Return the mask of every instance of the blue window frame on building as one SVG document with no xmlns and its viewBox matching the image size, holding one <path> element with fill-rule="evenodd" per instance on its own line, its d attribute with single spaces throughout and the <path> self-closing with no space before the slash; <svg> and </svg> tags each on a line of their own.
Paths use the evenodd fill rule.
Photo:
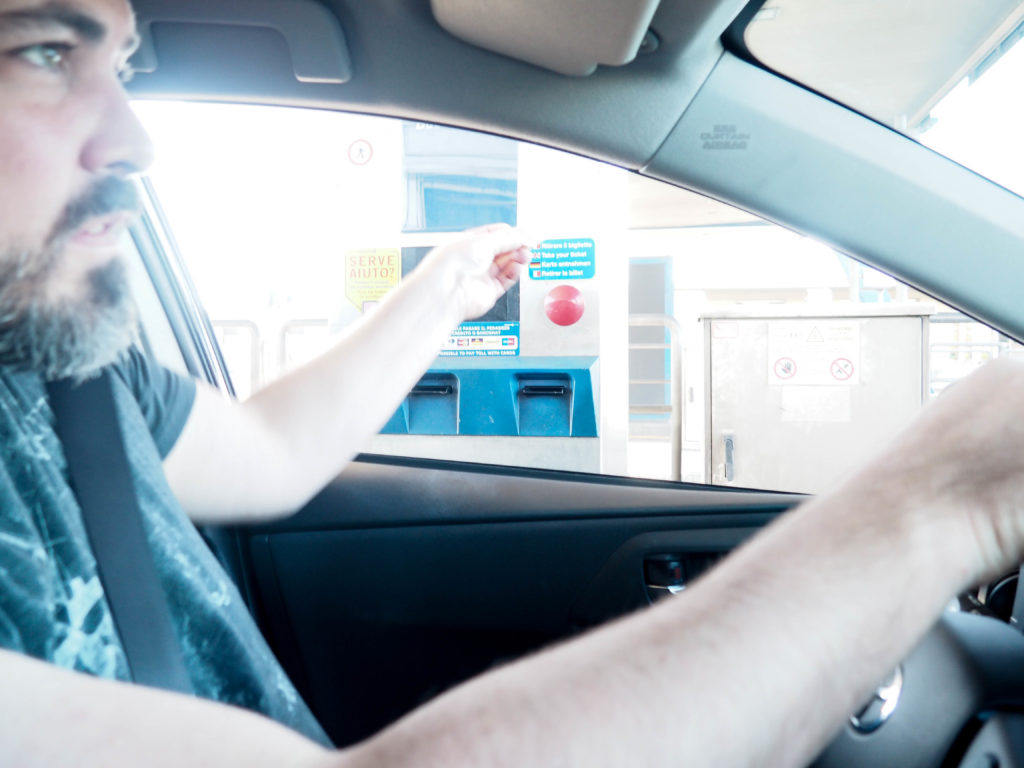
<svg viewBox="0 0 1024 768">
<path fill-rule="evenodd" d="M 517 222 L 517 144 L 511 140 L 449 128 L 407 122 L 403 127 L 404 149 L 404 169 L 406 184 L 406 210 L 404 232 L 432 232 L 455 231 L 494 222 L 503 222 L 514 226 Z"/>
<path fill-rule="evenodd" d="M 505 179 L 445 174 L 416 174 L 407 177 L 409 186 L 414 189 L 415 201 L 420 214 L 418 221 L 411 227 L 408 216 L 406 231 L 454 231 L 494 222 L 504 222 L 514 226 L 517 220 L 517 183 L 515 179 Z"/>
</svg>

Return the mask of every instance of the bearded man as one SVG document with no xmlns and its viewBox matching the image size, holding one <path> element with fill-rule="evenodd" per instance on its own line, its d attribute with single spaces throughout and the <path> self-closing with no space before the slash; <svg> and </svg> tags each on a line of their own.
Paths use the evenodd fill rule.
<svg viewBox="0 0 1024 768">
<path fill-rule="evenodd" d="M 506 227 L 484 228 L 433 252 L 366 322 L 325 355 L 239 404 L 158 367 L 132 348 L 136 323 L 120 256 L 120 242 L 137 206 L 129 177 L 148 166 L 152 148 L 130 109 L 121 79 L 136 41 L 131 8 L 122 0 L 0 0 L 0 647 L 0 764 L 23 766 L 392 766 L 805 765 L 847 716 L 908 650 L 955 592 L 1018 561 L 1024 547 L 1024 428 L 1004 414 L 1024 410 L 1024 369 L 1004 360 L 952 389 L 883 455 L 840 487 L 779 520 L 678 598 L 458 687 L 355 748 L 335 753 L 264 644 L 234 588 L 186 519 L 220 523 L 263 520 L 295 510 L 332 478 L 382 424 L 432 360 L 453 325 L 484 312 L 516 278 L 529 253 L 521 235 Z M 113 623 L 54 426 L 46 384 L 50 379 L 92 380 L 109 377 L 143 524 L 196 697 L 128 684 L 126 657 Z"/>
</svg>

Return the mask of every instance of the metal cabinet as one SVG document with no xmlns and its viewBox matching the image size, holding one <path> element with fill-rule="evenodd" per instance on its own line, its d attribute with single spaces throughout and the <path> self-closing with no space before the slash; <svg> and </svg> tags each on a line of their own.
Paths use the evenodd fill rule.
<svg viewBox="0 0 1024 768">
<path fill-rule="evenodd" d="M 933 309 L 920 305 L 852 305 L 837 312 L 831 306 L 826 313 L 780 309 L 753 313 L 731 311 L 705 314 L 706 481 L 713 484 L 819 493 L 873 454 L 911 420 L 925 402 L 928 365 L 928 316 Z"/>
</svg>

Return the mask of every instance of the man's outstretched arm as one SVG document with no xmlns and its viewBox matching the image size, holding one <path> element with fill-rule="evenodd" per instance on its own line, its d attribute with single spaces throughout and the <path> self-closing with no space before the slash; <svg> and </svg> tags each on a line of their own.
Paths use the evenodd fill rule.
<svg viewBox="0 0 1024 768">
<path fill-rule="evenodd" d="M 233 402 L 208 387 L 200 386 L 190 419 L 164 466 L 172 488 L 191 518 L 207 522 L 235 522 L 291 513 L 329 482 L 384 424 L 432 362 L 455 325 L 485 312 L 516 280 L 530 252 L 518 231 L 498 224 L 468 232 L 447 245 L 437 248 L 388 296 L 370 317 L 358 324 L 324 355 L 264 388 L 242 404 Z"/>
<path fill-rule="evenodd" d="M 950 389 L 883 455 L 836 490 L 785 515 L 680 596 L 453 689 L 361 745 L 340 753 L 325 752 L 259 717 L 218 705 L 91 679 L 0 652 L 0 765 L 57 766 L 61 755 L 75 766 L 165 765 L 274 765 L 348 768 L 520 766 L 805 766 L 868 693 L 914 645 L 953 595 L 986 575 L 1014 566 L 1024 546 L 1024 423 L 1005 414 L 1024 412 L 1024 365 L 1003 360 Z"/>
</svg>

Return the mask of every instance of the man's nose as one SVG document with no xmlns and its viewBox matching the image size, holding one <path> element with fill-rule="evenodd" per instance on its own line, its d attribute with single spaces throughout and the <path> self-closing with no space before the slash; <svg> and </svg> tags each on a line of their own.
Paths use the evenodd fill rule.
<svg viewBox="0 0 1024 768">
<path fill-rule="evenodd" d="M 108 89 L 95 129 L 83 149 L 81 160 L 82 166 L 91 173 L 127 176 L 142 172 L 152 164 L 154 153 L 153 145 L 147 133 L 131 108 L 126 94 L 121 86 L 118 84 Z"/>
</svg>

